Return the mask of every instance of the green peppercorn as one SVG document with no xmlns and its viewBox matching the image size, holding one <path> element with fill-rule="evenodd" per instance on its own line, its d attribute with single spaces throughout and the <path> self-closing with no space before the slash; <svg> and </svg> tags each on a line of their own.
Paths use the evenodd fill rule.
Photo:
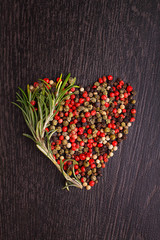
<svg viewBox="0 0 160 240">
<path fill-rule="evenodd" d="M 95 168 L 93 168 L 92 171 L 94 174 L 96 173 L 97 169 Z"/>
<path fill-rule="evenodd" d="M 97 89 L 97 91 L 100 91 L 101 90 L 101 86 L 98 86 Z"/>
<path fill-rule="evenodd" d="M 67 173 L 69 176 L 72 176 L 72 171 L 70 170 L 68 170 Z"/>
<path fill-rule="evenodd" d="M 113 133 L 111 136 L 110 134 L 110 139 L 113 140 L 115 140 L 116 137 Z"/>
<path fill-rule="evenodd" d="M 91 98 L 92 96 L 93 98 L 93 93 L 89 92 L 88 96 Z"/>
<path fill-rule="evenodd" d="M 75 124 L 71 124 L 70 127 L 70 129 L 74 130 L 76 126 Z"/>
<path fill-rule="evenodd" d="M 92 110 L 93 108 L 93 106 L 92 105 L 88 105 L 88 110 Z"/>
<path fill-rule="evenodd" d="M 94 84 L 95 86 L 99 86 L 101 84 L 99 82 L 95 82 Z"/>
<path fill-rule="evenodd" d="M 65 138 L 63 141 L 62 139 L 62 144 L 65 145 L 67 145 L 68 142 Z"/>
<path fill-rule="evenodd" d="M 125 127 L 126 125 L 125 121 L 124 123 L 123 121 L 121 124 L 122 127 Z"/>
<path fill-rule="evenodd" d="M 105 88 L 107 87 L 107 83 L 105 82 L 101 85 Z"/>
<path fill-rule="evenodd" d="M 96 98 L 93 97 L 90 99 L 92 103 L 95 103 L 96 102 Z"/>
<path fill-rule="evenodd" d="M 85 161 L 84 164 L 85 167 L 88 167 L 89 166 L 89 162 L 87 161 Z"/>
<path fill-rule="evenodd" d="M 69 114 L 70 119 L 71 118 L 73 117 L 73 113 L 71 111 Z"/>
<path fill-rule="evenodd" d="M 101 168 L 101 164 L 99 164 L 101 163 L 97 164 L 97 168 Z"/>
<path fill-rule="evenodd" d="M 52 123 L 55 127 L 56 126 L 58 122 L 56 121 L 58 120 L 53 120 Z"/>
<path fill-rule="evenodd" d="M 87 173 L 88 177 L 89 176 L 92 174 L 92 170 L 89 170 Z"/>
<path fill-rule="evenodd" d="M 65 112 L 68 112 L 69 110 L 69 106 L 65 106 L 64 109 Z"/>
<path fill-rule="evenodd" d="M 131 102 L 131 104 L 135 104 L 136 102 L 137 101 L 133 99 Z"/>
<path fill-rule="evenodd" d="M 55 148 L 52 152 L 54 155 L 57 154 L 57 150 Z"/>
<path fill-rule="evenodd" d="M 97 147 L 95 147 L 95 151 L 98 152 L 99 152 L 99 148 Z"/>
<path fill-rule="evenodd" d="M 93 136 L 90 134 L 88 134 L 87 137 L 88 139 L 92 139 Z"/>
<path fill-rule="evenodd" d="M 124 131 L 124 134 L 128 134 L 128 130 L 126 128 Z"/>
<path fill-rule="evenodd" d="M 50 128 L 50 130 L 55 130 L 55 126 L 51 125 Z"/>
<path fill-rule="evenodd" d="M 88 147 L 85 147 L 84 150 L 84 152 L 88 152 Z"/>
<path fill-rule="evenodd" d="M 103 120 L 107 120 L 107 115 L 104 115 L 103 118 Z"/>
<path fill-rule="evenodd" d="M 112 128 L 110 131 L 111 134 L 114 134 L 115 132 L 114 128 L 113 130 Z"/>
<path fill-rule="evenodd" d="M 94 175 L 92 175 L 91 178 L 92 181 L 96 181 L 96 176 Z"/>
<path fill-rule="evenodd" d="M 90 103 L 86 101 L 85 103 L 84 101 L 84 106 L 88 106 L 89 104 Z"/>
</svg>

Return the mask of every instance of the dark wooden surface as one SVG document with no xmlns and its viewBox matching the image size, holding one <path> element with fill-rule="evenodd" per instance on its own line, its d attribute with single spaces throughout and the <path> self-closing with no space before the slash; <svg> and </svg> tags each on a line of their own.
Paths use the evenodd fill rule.
<svg viewBox="0 0 160 240">
<path fill-rule="evenodd" d="M 159 27 L 160 19 L 160 2 L 156 0 L 128 0 L 118 1 L 100 0 L 86 1 L 82 0 L 32 1 L 4 1 L 1 5 L 1 35 L 2 39 L 1 80 L 1 168 L 1 205 L 0 240 L 160 240 L 160 118 L 160 31 Z M 130 131 L 127 139 L 108 164 L 99 183 L 90 191 L 73 189 L 69 192 L 61 190 L 64 183 L 63 178 L 50 161 L 39 152 L 31 141 L 23 137 L 22 133 L 26 131 L 26 126 L 19 110 L 10 103 L 15 100 L 15 93 L 18 86 L 25 88 L 27 83 L 35 81 L 40 77 L 54 78 L 59 76 L 61 72 L 65 75 L 70 72 L 77 77 L 77 82 L 86 85 L 95 81 L 104 74 L 111 74 L 131 83 L 137 92 L 137 118 Z"/>
</svg>

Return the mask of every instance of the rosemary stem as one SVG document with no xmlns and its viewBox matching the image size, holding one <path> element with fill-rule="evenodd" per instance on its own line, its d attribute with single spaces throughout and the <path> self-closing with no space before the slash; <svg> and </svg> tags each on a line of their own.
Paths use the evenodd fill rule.
<svg viewBox="0 0 160 240">
<path fill-rule="evenodd" d="M 39 150 L 48 157 L 57 168 L 61 173 L 62 173 L 61 169 L 59 165 L 56 161 L 54 157 L 49 152 L 44 142 L 42 143 L 37 143 L 36 145 Z M 79 183 L 76 179 L 69 177 L 70 176 L 66 174 L 64 170 L 63 173 L 63 174 L 66 180 L 73 183 L 75 187 L 82 189 L 83 188 L 81 183 Z"/>
</svg>

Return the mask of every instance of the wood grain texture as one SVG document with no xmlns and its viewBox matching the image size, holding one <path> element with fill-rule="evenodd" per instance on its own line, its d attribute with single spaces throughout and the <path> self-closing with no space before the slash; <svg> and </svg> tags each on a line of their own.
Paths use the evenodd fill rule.
<svg viewBox="0 0 160 240">
<path fill-rule="evenodd" d="M 160 240 L 160 116 L 160 63 L 160 2 L 156 0 L 146 0 L 142 1 L 134 0 L 111 1 L 107 0 L 69 0 L 37 1 L 32 0 L 28 1 L 4 1 L 1 5 L 1 99 L 1 123 L 0 127 L 1 137 L 1 198 L 0 239 L 5 240 L 117 240 Z M 27 130 L 21 114 L 11 103 L 15 98 L 15 93 L 18 86 L 25 88 L 27 83 L 35 81 L 40 77 L 56 78 L 61 72 L 65 75 L 70 72 L 77 77 L 77 84 L 88 85 L 104 74 L 112 74 L 115 78 L 119 77 L 131 83 L 137 92 L 137 118 L 129 133 L 128 138 L 122 145 L 108 164 L 99 183 L 90 191 L 72 189 L 69 193 L 61 190 L 64 180 L 52 163 L 39 152 L 31 141 L 23 137 L 22 133 Z"/>
</svg>

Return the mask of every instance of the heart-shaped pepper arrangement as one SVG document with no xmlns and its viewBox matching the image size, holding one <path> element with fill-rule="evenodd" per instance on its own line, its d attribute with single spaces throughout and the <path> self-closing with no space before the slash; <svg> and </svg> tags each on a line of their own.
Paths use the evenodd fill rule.
<svg viewBox="0 0 160 240">
<path fill-rule="evenodd" d="M 132 98 L 136 95 L 131 86 L 120 79 L 113 82 L 113 78 L 110 74 L 107 78 L 104 76 L 92 85 L 85 88 L 74 85 L 76 78 L 71 78 L 69 74 L 63 82 L 62 76 L 54 81 L 47 78 L 41 79 L 32 85 L 27 85 L 27 95 L 20 87 L 21 95 L 17 92 L 17 100 L 19 104 L 13 103 L 21 109 L 25 120 L 33 135 L 24 134 L 35 142 L 37 147 L 54 163 L 60 172 L 62 172 L 66 180 L 65 188 L 69 189 L 70 185 L 81 188 L 84 187 L 89 190 L 97 183 L 100 176 L 102 176 L 101 170 L 104 168 L 109 158 L 113 156 L 114 152 L 118 149 L 118 145 L 125 139 L 129 128 L 135 120 L 135 116 L 136 112 L 135 107 L 136 100 Z"/>
</svg>

